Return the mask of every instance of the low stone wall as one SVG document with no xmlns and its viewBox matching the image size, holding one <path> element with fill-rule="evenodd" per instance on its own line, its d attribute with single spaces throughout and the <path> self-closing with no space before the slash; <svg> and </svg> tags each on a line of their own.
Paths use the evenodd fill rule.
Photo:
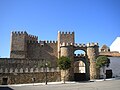
<svg viewBox="0 0 120 90">
<path fill-rule="evenodd" d="M 99 55 L 103 55 L 111 57 L 120 57 L 120 53 L 118 52 L 100 52 Z"/>
<path fill-rule="evenodd" d="M 35 73 L 0 73 L 0 84 L 4 84 L 2 83 L 6 84 L 4 83 L 11 84 L 20 84 L 29 83 L 33 83 L 33 79 L 31 78 L 35 78 L 35 79 L 34 83 L 38 83 L 45 82 L 46 81 L 45 72 L 37 72 L 39 73 L 33 72 Z M 50 82 L 60 81 L 60 72 L 47 72 L 47 81 Z M 7 79 L 7 81 L 6 81 L 2 79 Z"/>
</svg>

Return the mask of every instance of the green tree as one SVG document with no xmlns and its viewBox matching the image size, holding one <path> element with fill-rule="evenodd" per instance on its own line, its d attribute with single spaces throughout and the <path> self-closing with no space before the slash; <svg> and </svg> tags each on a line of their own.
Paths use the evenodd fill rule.
<svg viewBox="0 0 120 90">
<path fill-rule="evenodd" d="M 105 81 L 105 67 L 108 67 L 110 63 L 110 59 L 108 58 L 106 57 L 108 56 L 99 56 L 96 60 L 96 68 L 98 69 L 103 68 L 104 79 Z"/>
<path fill-rule="evenodd" d="M 65 72 L 64 77 L 64 84 L 65 82 L 65 76 L 67 76 L 66 72 L 71 66 L 71 59 L 68 57 L 63 56 L 58 59 L 58 64 L 59 68 Z"/>
</svg>

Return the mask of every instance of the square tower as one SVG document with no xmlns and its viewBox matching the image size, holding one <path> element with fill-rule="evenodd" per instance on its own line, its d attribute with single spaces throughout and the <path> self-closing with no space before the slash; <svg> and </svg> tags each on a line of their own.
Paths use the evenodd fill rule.
<svg viewBox="0 0 120 90">
<path fill-rule="evenodd" d="M 58 39 L 57 37 L 58 43 L 58 59 L 60 55 L 60 45 L 64 43 L 65 44 L 69 43 L 72 44 L 70 43 L 74 44 L 75 40 L 74 39 L 74 32 L 62 32 L 58 31 Z"/>
</svg>

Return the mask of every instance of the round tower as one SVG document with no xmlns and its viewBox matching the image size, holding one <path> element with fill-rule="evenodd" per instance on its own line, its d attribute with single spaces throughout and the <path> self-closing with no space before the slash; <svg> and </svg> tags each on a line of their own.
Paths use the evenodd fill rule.
<svg viewBox="0 0 120 90">
<path fill-rule="evenodd" d="M 70 57 L 69 56 L 69 52 L 68 48 L 65 43 L 63 43 L 60 48 L 61 53 L 60 51 L 61 56 L 60 54 L 60 56 Z"/>
<path fill-rule="evenodd" d="M 73 47 L 71 46 L 67 43 L 63 43 L 60 48 L 60 56 L 62 56 L 69 57 L 71 60 L 71 67 L 68 71 L 67 69 L 66 72 L 63 70 L 61 70 L 61 79 L 63 82 L 64 79 L 64 75 L 65 77 L 66 75 L 65 80 L 69 81 L 74 80 L 74 75 L 73 62 L 73 55 L 72 50 L 73 52 Z"/>
<path fill-rule="evenodd" d="M 98 43 L 88 43 L 87 46 L 87 53 L 90 64 L 90 80 L 95 79 L 99 76 L 98 75 L 97 72 L 98 74 L 96 67 L 96 62 L 95 61 L 97 57 L 99 54 L 99 48 Z"/>
<path fill-rule="evenodd" d="M 68 48 L 65 43 L 62 44 L 60 48 L 60 55 L 62 57 L 62 56 L 68 57 L 69 56 L 69 51 L 68 51 Z M 68 81 L 69 80 L 69 71 L 64 71 L 64 70 L 61 70 L 61 81 L 64 81 L 64 78 L 65 78 L 65 80 L 67 80 Z M 66 75 L 67 74 L 67 75 Z M 65 76 L 65 77 L 64 77 Z"/>
</svg>

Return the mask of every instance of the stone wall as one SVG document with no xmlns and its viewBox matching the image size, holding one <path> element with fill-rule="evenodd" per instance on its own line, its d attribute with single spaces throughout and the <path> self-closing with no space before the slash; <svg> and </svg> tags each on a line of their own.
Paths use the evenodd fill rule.
<svg viewBox="0 0 120 90">
<path fill-rule="evenodd" d="M 6 58 L 1 58 L 0 61 L 0 73 L 7 73 L 20 72 L 18 73 L 27 72 L 34 72 L 32 71 L 39 72 L 43 72 L 43 71 L 45 67 L 44 67 L 46 62 L 45 61 L 44 59 L 43 61 L 40 59 L 20 59 Z M 52 65 L 49 65 L 48 67 L 48 71 L 53 70 L 58 70 L 58 68 L 56 67 L 52 67 Z"/>
<path fill-rule="evenodd" d="M 52 67 L 56 67 L 57 65 L 57 42 L 52 41 L 54 42 L 47 42 L 43 41 L 42 45 L 41 43 L 28 43 L 27 48 L 27 57 L 31 59 L 41 59 L 46 60 L 50 62 L 51 62 Z"/>
<path fill-rule="evenodd" d="M 29 83 L 33 83 L 32 77 L 33 78 L 35 78 L 35 81 L 33 82 L 37 83 L 41 83 L 45 82 L 46 78 L 45 77 L 45 72 L 38 72 L 36 73 L 0 73 L 0 84 L 3 84 L 3 78 L 7 78 L 7 84 L 20 84 Z M 60 81 L 60 72 L 47 72 L 47 81 L 50 82 Z"/>
<path fill-rule="evenodd" d="M 2 69 L 9 68 L 7 69 L 14 68 L 12 69 L 19 68 L 17 69 L 24 68 L 22 69 L 27 68 L 32 68 L 39 67 L 39 64 L 42 64 L 42 60 L 40 59 L 23 59 L 17 58 L 19 59 L 15 58 L 17 59 L 13 58 L 0 58 L 0 68 L 4 68 Z"/>
<path fill-rule="evenodd" d="M 103 55 L 111 57 L 120 57 L 120 53 L 118 52 L 100 52 L 101 53 L 98 55 Z"/>
<path fill-rule="evenodd" d="M 0 84 L 4 83 L 3 82 L 3 79 L 6 78 L 7 78 L 7 82 L 8 84 L 23 83 L 30 83 L 32 82 L 32 78 L 33 78 L 37 79 L 35 81 L 36 83 L 41 82 L 45 82 L 45 70 L 47 69 L 48 82 L 49 81 L 60 81 L 60 72 L 59 68 L 55 67 L 57 68 L 53 67 L 44 67 L 45 62 L 41 62 L 43 61 L 40 59 L 22 59 L 6 58 L 1 58 L 0 61 Z"/>
</svg>

